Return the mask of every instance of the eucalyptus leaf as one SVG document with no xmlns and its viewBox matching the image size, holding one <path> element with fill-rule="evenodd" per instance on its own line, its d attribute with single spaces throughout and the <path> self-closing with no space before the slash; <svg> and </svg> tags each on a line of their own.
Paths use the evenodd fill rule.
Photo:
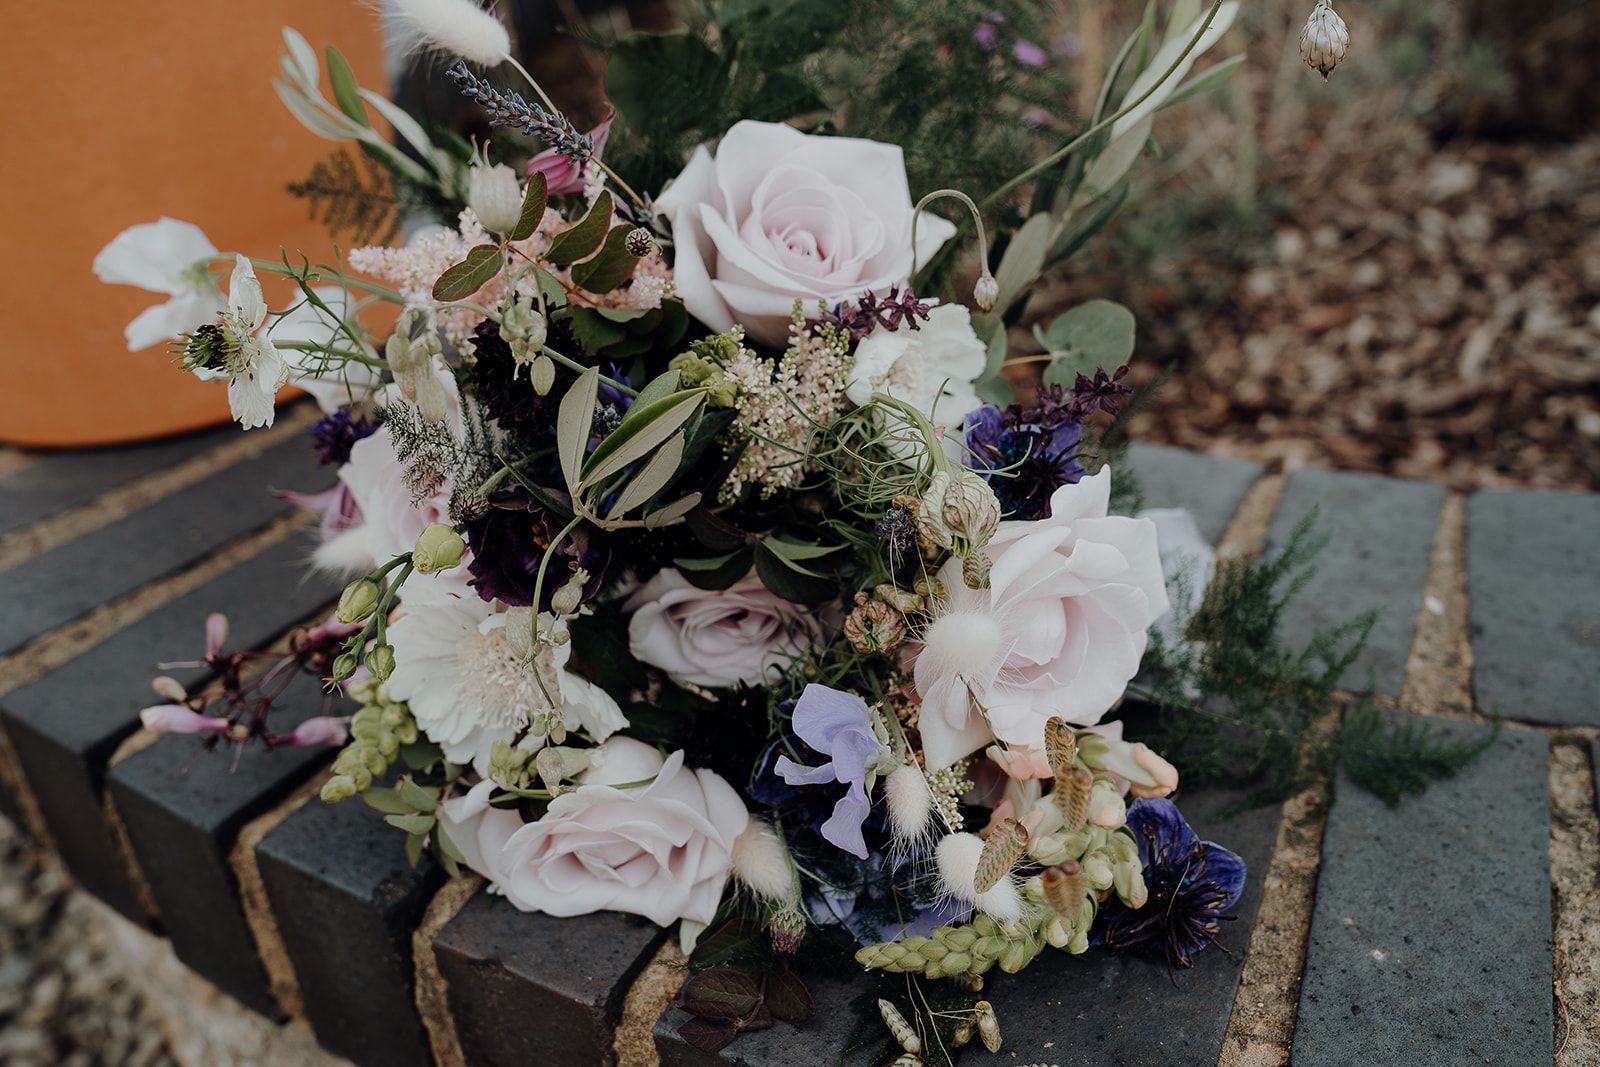
<svg viewBox="0 0 1600 1067">
<path fill-rule="evenodd" d="M 479 244 L 470 249 L 462 261 L 446 269 L 435 282 L 432 291 L 433 298 L 441 303 L 463 300 L 475 293 L 499 273 L 503 266 L 502 253 L 498 246 L 491 244 Z"/>
<path fill-rule="evenodd" d="M 328 44 L 325 49 L 330 84 L 335 101 L 342 112 L 352 120 L 363 126 L 370 126 L 370 121 L 359 92 L 359 87 L 349 63 L 334 45 Z"/>
<path fill-rule="evenodd" d="M 609 191 L 602 191 L 583 219 L 555 237 L 545 257 L 550 263 L 560 266 L 574 262 L 592 254 L 606 237 L 613 213 L 613 202 Z"/>
<path fill-rule="evenodd" d="M 1001 314 L 1012 304 L 1020 293 L 1038 277 L 1056 235 L 1057 221 L 1047 212 L 1042 212 L 1029 218 L 1012 238 L 995 274 L 999 289 L 994 311 Z"/>
<path fill-rule="evenodd" d="M 595 256 L 572 267 L 571 274 L 574 283 L 591 293 L 602 294 L 614 289 L 630 277 L 640 259 L 627 249 L 628 235 L 634 227 L 624 224 L 612 228 L 605 238 L 602 248 Z"/>
<path fill-rule="evenodd" d="M 425 834 L 432 830 L 436 821 L 432 815 L 419 813 L 411 814 L 391 814 L 386 816 L 385 820 L 388 824 L 411 834 Z"/>
<path fill-rule="evenodd" d="M 372 786 L 360 794 L 365 803 L 379 812 L 390 814 L 407 814 L 416 810 L 402 798 L 397 790 L 388 787 Z"/>
<path fill-rule="evenodd" d="M 1054 320 L 1039 336 L 1054 357 L 1043 374 L 1046 384 L 1070 386 L 1078 373 L 1091 374 L 1098 368 L 1114 369 L 1125 362 L 1134 350 L 1136 323 L 1133 314 L 1120 304 L 1105 300 L 1093 300 L 1071 309 Z"/>
<path fill-rule="evenodd" d="M 437 807 L 438 790 L 426 788 L 418 785 L 407 775 L 401 778 L 398 784 L 398 791 L 401 798 L 411 805 L 411 810 L 422 812 L 431 812 Z"/>
<path fill-rule="evenodd" d="M 584 371 L 569 389 L 559 405 L 556 430 L 558 456 L 563 476 L 569 491 L 575 499 L 580 482 L 580 472 L 586 445 L 592 427 L 598 393 L 600 373 L 596 366 Z"/>
<path fill-rule="evenodd" d="M 508 239 L 514 241 L 524 241 L 533 235 L 544 216 L 548 202 L 547 182 L 543 173 L 536 171 L 529 178 L 518 220 L 507 235 Z"/>
</svg>

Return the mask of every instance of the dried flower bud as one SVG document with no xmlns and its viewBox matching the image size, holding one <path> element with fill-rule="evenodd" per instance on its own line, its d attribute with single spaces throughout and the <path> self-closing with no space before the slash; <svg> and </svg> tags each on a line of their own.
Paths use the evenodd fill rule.
<svg viewBox="0 0 1600 1067">
<path fill-rule="evenodd" d="M 641 258 L 649 254 L 654 248 L 654 238 L 647 228 L 640 226 L 632 229 L 625 238 L 625 247 L 628 253 L 636 258 Z"/>
<path fill-rule="evenodd" d="M 979 1000 L 975 1006 L 974 1013 L 976 1025 L 985 1048 L 991 1053 L 997 1053 L 1002 1048 L 1002 1038 L 997 1017 L 990 1002 L 986 1000 Z"/>
<path fill-rule="evenodd" d="M 181 703 L 187 700 L 187 692 L 184 686 L 171 677 L 162 675 L 152 679 L 152 689 L 156 694 L 173 703 Z"/>
<path fill-rule="evenodd" d="M 980 311 L 987 312 L 993 309 L 999 295 L 999 288 L 997 280 L 991 273 L 985 271 L 976 282 L 973 294 L 974 302 Z"/>
<path fill-rule="evenodd" d="M 367 667 L 372 676 L 381 682 L 388 680 L 396 666 L 393 648 L 386 644 L 378 644 L 368 651 L 365 661 Z"/>
<path fill-rule="evenodd" d="M 907 1053 L 917 1054 L 921 1052 L 922 1044 L 915 1030 L 907 1021 L 894 1003 L 881 997 L 877 1003 L 883 1021 L 896 1040 Z"/>
<path fill-rule="evenodd" d="M 1088 811 L 1088 822 L 1105 829 L 1116 829 L 1126 824 L 1126 806 L 1115 784 L 1109 778 L 1095 778 L 1092 788 Z"/>
<path fill-rule="evenodd" d="M 925 598 L 914 592 L 904 590 L 890 583 L 882 583 L 873 589 L 873 598 L 891 606 L 903 614 L 923 611 L 926 606 Z"/>
<path fill-rule="evenodd" d="M 425 574 L 432 574 L 458 566 L 467 548 L 464 538 L 450 525 L 442 523 L 432 523 L 416 539 L 412 552 L 412 563 L 416 571 Z"/>
<path fill-rule="evenodd" d="M 377 581 L 370 577 L 363 577 L 348 584 L 342 592 L 335 614 L 336 619 L 342 624 L 353 625 L 364 622 L 374 611 L 381 599 L 382 591 Z"/>
<path fill-rule="evenodd" d="M 552 612 L 558 616 L 570 615 L 576 611 L 582 602 L 585 587 L 590 579 L 590 574 L 582 567 L 574 571 L 571 578 L 562 586 L 552 594 L 551 605 Z"/>
<path fill-rule="evenodd" d="M 1040 877 L 1045 899 L 1060 916 L 1070 921 L 1075 919 L 1088 892 L 1088 882 L 1080 863 L 1070 860 L 1046 869 Z"/>
<path fill-rule="evenodd" d="M 506 164 L 487 165 L 476 161 L 468 170 L 468 205 L 486 229 L 501 234 L 509 232 L 518 223 L 521 213 L 522 192 L 515 170 Z"/>
<path fill-rule="evenodd" d="M 1306 64 L 1321 73 L 1324 79 L 1346 58 L 1349 42 L 1349 33 L 1345 22 L 1333 9 L 1331 0 L 1318 0 L 1299 37 L 1300 54 Z"/>
<path fill-rule="evenodd" d="M 904 616 L 890 604 L 867 599 L 864 594 L 858 594 L 857 602 L 844 623 L 843 632 L 848 642 L 855 651 L 862 653 L 888 653 L 901 645 L 907 636 L 908 628 Z"/>
<path fill-rule="evenodd" d="M 921 501 L 917 516 L 918 530 L 930 543 L 961 558 L 966 582 L 971 588 L 982 588 L 987 582 L 989 562 L 982 550 L 998 528 L 1002 509 L 987 481 L 975 472 L 963 467 L 936 473 Z"/>
</svg>

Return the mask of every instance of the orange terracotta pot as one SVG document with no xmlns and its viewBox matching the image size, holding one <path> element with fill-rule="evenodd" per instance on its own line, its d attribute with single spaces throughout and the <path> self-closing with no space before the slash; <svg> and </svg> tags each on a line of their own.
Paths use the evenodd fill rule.
<svg viewBox="0 0 1600 1067">
<path fill-rule="evenodd" d="M 0 227 L 7 254 L 0 258 L 0 291 L 7 303 L 8 327 L 0 354 L 6 373 L 0 395 L 0 441 L 33 446 L 62 447 L 126 442 L 228 421 L 225 385 L 200 382 L 175 368 L 164 345 L 129 353 L 122 330 L 143 308 L 167 298 L 130 287 L 101 285 L 90 268 L 97 251 L 122 229 L 166 215 L 196 223 L 220 249 L 267 257 L 302 249 L 314 262 L 329 260 L 333 239 L 285 189 L 336 147 L 306 130 L 285 110 L 272 88 L 283 25 L 295 26 L 318 49 L 331 42 L 349 59 L 361 85 L 384 87 L 380 28 L 373 11 L 358 0 L 262 0 L 250 4 L 174 0 L 99 0 L 85 5 L 16 4 L 6 13 L 7 91 L 0 95 L 0 190 Z"/>
</svg>

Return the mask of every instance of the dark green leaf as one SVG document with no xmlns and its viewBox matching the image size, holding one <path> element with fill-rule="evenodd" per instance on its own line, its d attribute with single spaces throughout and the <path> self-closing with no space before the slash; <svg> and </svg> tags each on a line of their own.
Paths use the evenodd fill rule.
<svg viewBox="0 0 1600 1067">
<path fill-rule="evenodd" d="M 613 213 L 613 202 L 609 191 L 602 191 L 586 215 L 576 224 L 555 237 L 546 256 L 547 261 L 557 265 L 565 265 L 584 258 L 599 248 L 608 231 Z"/>
<path fill-rule="evenodd" d="M 689 959 L 689 967 L 696 969 L 706 969 L 722 965 L 732 960 L 759 955 L 767 939 L 766 927 L 753 919 L 741 916 L 732 919 L 701 937 Z"/>
<path fill-rule="evenodd" d="M 683 1009 L 704 1019 L 731 1022 L 746 1017 L 755 1011 L 760 999 L 760 992 L 753 980 L 741 972 L 730 968 L 720 967 L 695 973 L 683 986 Z"/>
<path fill-rule="evenodd" d="M 679 1025 L 678 1035 L 694 1049 L 714 1056 L 729 1045 L 738 1036 L 738 1031 L 731 1025 L 698 1018 L 692 1018 Z"/>
<path fill-rule="evenodd" d="M 371 125 L 353 72 L 345 58 L 333 45 L 329 44 L 325 48 L 330 83 L 336 104 L 346 116 L 363 126 Z"/>
<path fill-rule="evenodd" d="M 500 248 L 491 244 L 480 244 L 470 249 L 463 261 L 446 269 L 435 282 L 432 292 L 434 299 L 443 302 L 463 300 L 475 293 L 501 270 L 502 262 Z"/>
<path fill-rule="evenodd" d="M 407 814 L 416 810 L 403 799 L 397 790 L 385 787 L 372 786 L 360 794 L 363 800 L 371 807 L 380 812 L 391 814 Z"/>
<path fill-rule="evenodd" d="M 797 571 L 792 564 L 784 560 L 763 546 L 758 546 L 755 556 L 755 569 L 765 587 L 784 599 L 803 604 L 818 604 L 837 594 L 838 590 L 836 582 Z"/>
<path fill-rule="evenodd" d="M 1133 352 L 1135 341 L 1135 320 L 1133 314 L 1120 304 L 1105 300 L 1092 300 L 1069 310 L 1053 321 L 1038 337 L 1055 357 L 1044 372 L 1045 383 L 1070 386 L 1078 373 L 1091 374 L 1098 368 L 1113 369 L 1124 363 Z"/>
<path fill-rule="evenodd" d="M 436 808 L 439 792 L 438 788 L 425 788 L 416 784 L 410 777 L 401 777 L 398 786 L 399 795 L 410 806 L 410 810 L 421 812 L 431 812 Z"/>
<path fill-rule="evenodd" d="M 813 1003 L 811 995 L 805 985 L 792 971 L 787 960 L 781 960 L 776 967 L 768 972 L 765 990 L 765 1001 L 774 1016 L 780 1020 L 797 1026 L 809 1020 L 813 1012 Z"/>
<path fill-rule="evenodd" d="M 435 824 L 434 816 L 418 813 L 416 814 L 392 814 L 385 817 L 385 821 L 390 825 L 412 834 L 425 834 L 431 831 Z"/>
<path fill-rule="evenodd" d="M 603 246 L 597 255 L 572 267 L 571 274 L 574 283 L 592 293 L 601 294 L 611 291 L 630 277 L 639 260 L 627 248 L 628 235 L 634 227 L 630 225 L 624 224 L 613 227 L 606 237 Z"/>
<path fill-rule="evenodd" d="M 606 93 L 632 130 L 649 131 L 653 137 L 665 138 L 696 128 L 709 115 L 717 112 L 727 88 L 727 71 L 722 59 L 697 37 L 684 33 L 656 34 L 640 33 L 627 36 L 613 49 L 605 73 Z"/>
<path fill-rule="evenodd" d="M 627 335 L 625 326 L 600 315 L 597 309 L 574 306 L 568 309 L 567 313 L 574 335 L 586 351 L 597 353 L 608 349 L 625 339 Z"/>
<path fill-rule="evenodd" d="M 427 840 L 427 834 L 412 834 L 407 837 L 405 848 L 407 858 L 411 867 L 415 868 L 419 863 L 423 848 Z"/>
<path fill-rule="evenodd" d="M 534 233 L 545 213 L 548 200 L 546 179 L 543 173 L 535 171 L 529 179 L 518 221 L 507 236 L 510 240 L 517 241 L 527 240 Z"/>
<path fill-rule="evenodd" d="M 726 589 L 748 574 L 752 565 L 754 551 L 752 546 L 743 546 L 725 555 L 706 559 L 685 558 L 674 560 L 674 564 L 691 584 L 701 589 L 714 590 Z"/>
</svg>

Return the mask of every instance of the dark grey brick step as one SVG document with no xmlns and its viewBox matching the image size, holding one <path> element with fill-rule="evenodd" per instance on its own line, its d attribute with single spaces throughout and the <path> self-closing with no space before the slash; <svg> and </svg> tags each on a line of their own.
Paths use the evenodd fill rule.
<svg viewBox="0 0 1600 1067">
<path fill-rule="evenodd" d="M 1342 680 L 1347 687 L 1364 688 L 1370 671 L 1378 693 L 1398 696 L 1414 634 L 1416 614 L 1421 606 L 1444 490 L 1441 486 L 1361 473 L 1307 469 L 1292 474 L 1269 532 L 1268 549 L 1275 552 L 1287 544 L 1298 522 L 1316 509 L 1315 533 L 1328 535 L 1328 542 L 1315 559 L 1316 573 L 1287 609 L 1283 629 L 1290 646 L 1300 648 L 1319 630 L 1344 623 L 1374 608 L 1381 611 L 1364 651 Z"/>
<path fill-rule="evenodd" d="M 101 494 L 196 456 L 239 433 L 236 427 L 231 425 L 158 441 L 79 451 L 39 453 L 31 464 L 0 478 L 0 534 L 26 527 L 75 506 L 89 502 Z"/>
<path fill-rule="evenodd" d="M 196 657 L 204 653 L 204 620 L 211 611 L 227 613 L 232 623 L 229 647 L 262 647 L 326 603 L 332 590 L 307 577 L 304 562 L 313 545 L 309 537 L 295 535 L 155 611 L 38 681 L 0 698 L 0 722 L 17 751 L 30 788 L 68 868 L 84 887 L 132 917 L 141 916 L 137 901 L 103 816 L 101 790 L 105 768 L 118 744 L 138 727 L 138 710 L 157 701 L 148 685 L 158 662 Z M 187 683 L 199 680 L 200 672 L 176 670 L 169 673 Z"/>
<path fill-rule="evenodd" d="M 1159 444 L 1135 443 L 1129 446 L 1127 460 L 1143 493 L 1145 506 L 1155 508 L 1182 507 L 1192 513 L 1201 532 L 1214 544 L 1220 539 L 1245 496 L 1264 471 L 1263 465 L 1247 460 L 1192 452 Z"/>
<path fill-rule="evenodd" d="M 602 1065 L 613 1063 L 613 1034 L 629 986 L 660 944 L 665 932 L 645 921 L 607 911 L 568 919 L 523 913 L 499 898 L 480 890 L 440 932 L 434 943 L 438 966 L 448 989 L 449 1003 L 467 1062 L 475 1067 L 527 1067 L 532 1064 Z"/>
<path fill-rule="evenodd" d="M 1549 1064 L 1552 1054 L 1552 989 L 1547 744 L 1543 735 L 1508 728 L 1496 744 L 1460 775 L 1393 809 L 1343 778 L 1328 818 L 1293 1049 L 1295 1067 L 1344 1067 L 1351 1064 Z M 1429 719 L 1431 727 L 1455 740 L 1480 736 L 1490 728 L 1476 723 Z"/>
<path fill-rule="evenodd" d="M 1239 854 L 1247 862 L 1247 881 L 1233 921 L 1224 925 L 1217 943 L 1199 954 L 1193 967 L 1170 976 L 1164 963 L 1140 957 L 1113 955 L 1097 947 L 1081 958 L 1049 950 L 1018 976 L 995 973 L 988 988 L 1006 1040 L 1001 1055 L 1015 1062 L 1114 1063 L 1122 1067 L 1217 1063 L 1276 838 L 1280 807 L 1257 807 L 1222 818 L 1220 813 L 1239 802 L 1238 793 L 1206 789 L 1175 797 L 1185 816 L 1202 839 L 1211 840 Z M 989 1063 L 982 1050 L 962 1062 Z"/>
<path fill-rule="evenodd" d="M 441 868 L 426 859 L 414 870 L 405 858 L 405 835 L 384 823 L 381 815 L 357 800 L 330 806 L 314 798 L 266 836 L 255 852 L 275 921 L 289 955 L 312 1029 L 322 1046 L 364 1067 L 423 1067 L 433 1061 L 415 1000 L 412 936 L 434 891 L 446 878 Z"/>
<path fill-rule="evenodd" d="M 195 736 L 167 736 L 111 767 L 106 784 L 126 831 L 140 870 L 151 890 L 166 935 L 185 964 L 251 1009 L 272 1016 L 278 1011 L 240 900 L 239 887 L 229 857 L 241 828 L 272 809 L 335 754 L 331 746 L 264 748 L 257 743 L 237 755 L 229 745 L 204 752 Z M 273 709 L 274 729 L 287 730 L 330 707 L 313 679 L 300 679 L 292 696 Z"/>
<path fill-rule="evenodd" d="M 1516 720 L 1555 724 L 1600 726 L 1600 534 L 1600 495 L 1533 491 L 1479 491 L 1468 499 L 1467 559 L 1476 699 L 1480 708 Z"/>
<path fill-rule="evenodd" d="M 125 517 L 0 573 L 0 602 L 8 606 L 0 616 L 0 654 L 7 653 L 103 604 L 202 560 L 218 546 L 249 532 L 294 509 L 271 492 L 271 488 L 320 489 L 331 483 L 332 473 L 317 469 L 305 442 L 297 436 L 233 467 L 227 468 Z"/>
<path fill-rule="evenodd" d="M 677 1029 L 692 1017 L 674 1003 L 658 1020 L 654 1029 L 656 1047 L 663 1067 L 776 1067 L 788 1064 L 835 1064 L 844 1050 L 857 1041 L 862 1021 L 861 1009 L 864 999 L 873 996 L 872 983 L 865 978 L 821 977 L 807 974 L 803 977 L 813 998 L 814 1017 L 799 1028 L 777 1020 L 770 1028 L 742 1034 L 715 1056 L 695 1049 L 678 1037 Z"/>
</svg>

